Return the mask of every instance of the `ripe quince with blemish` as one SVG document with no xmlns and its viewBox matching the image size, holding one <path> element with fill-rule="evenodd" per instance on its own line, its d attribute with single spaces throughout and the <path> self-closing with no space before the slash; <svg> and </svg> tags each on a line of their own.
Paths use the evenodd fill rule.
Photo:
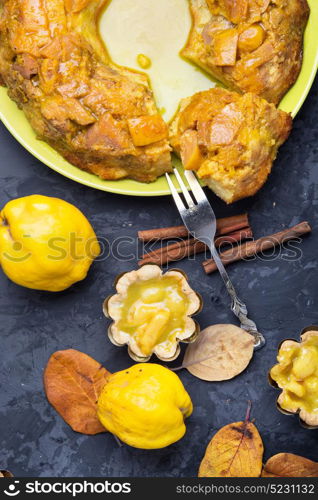
<svg viewBox="0 0 318 500">
<path fill-rule="evenodd" d="M 28 288 L 55 292 L 65 290 L 73 284 L 84 279 L 93 261 L 100 253 L 100 247 L 93 228 L 82 212 L 73 205 L 61 199 L 39 195 L 32 195 L 12 200 L 7 203 L 0 213 L 0 261 L 3 271 L 13 282 Z"/>
<path fill-rule="evenodd" d="M 181 381 L 175 373 L 161 365 L 148 363 L 149 364 L 137 364 L 128 369 L 112 374 L 103 389 L 98 401 L 98 416 L 101 422 L 107 430 L 114 434 L 125 443 L 133 447 L 144 449 L 156 449 L 163 448 L 181 439 L 186 431 L 185 418 L 190 416 L 193 410 L 192 402 Z"/>
</svg>

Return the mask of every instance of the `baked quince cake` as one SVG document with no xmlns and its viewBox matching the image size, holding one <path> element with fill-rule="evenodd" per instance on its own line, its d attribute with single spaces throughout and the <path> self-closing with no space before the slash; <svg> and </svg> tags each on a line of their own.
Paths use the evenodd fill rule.
<svg viewBox="0 0 318 500">
<path fill-rule="evenodd" d="M 38 137 L 46 141 L 71 163 L 104 179 L 117 179 L 128 177 L 145 182 L 152 181 L 171 169 L 170 148 L 167 138 L 167 126 L 158 112 L 146 77 L 140 73 L 116 66 L 111 61 L 97 31 L 97 18 L 99 10 L 104 6 L 106 0 L 0 0 L 0 82 L 8 87 L 10 96 L 25 113 Z"/>
<path fill-rule="evenodd" d="M 216 88 L 208 91 L 198 93 L 193 96 L 182 101 L 180 110 L 171 125 L 170 135 L 172 145 L 181 158 L 185 169 L 194 170 L 199 178 L 227 203 L 231 203 L 242 198 L 253 195 L 263 186 L 270 172 L 279 147 L 288 138 L 292 125 L 292 120 L 290 115 L 278 109 L 272 104 L 252 93 L 241 95 L 237 93 L 220 88 Z"/>
<path fill-rule="evenodd" d="M 306 0 L 190 0 L 193 17 L 193 26 L 183 54 L 207 70 L 227 86 L 245 95 L 218 89 L 200 93 L 182 102 L 181 109 L 173 122 L 169 139 L 167 126 L 157 108 L 147 77 L 142 73 L 118 66 L 112 62 L 98 33 L 97 22 L 99 13 L 108 0 L 0 0 L 0 84 L 7 86 L 9 95 L 25 113 L 39 139 L 46 141 L 71 163 L 104 179 L 121 179 L 127 177 L 143 182 L 151 182 L 164 173 L 171 171 L 171 144 L 181 157 L 186 168 L 196 170 L 199 177 L 228 203 L 253 194 L 264 184 L 269 173 L 278 148 L 288 136 L 291 126 L 291 117 L 259 97 L 276 104 L 297 78 L 301 66 L 302 38 L 309 11 Z"/>
<path fill-rule="evenodd" d="M 242 92 L 252 92 L 272 102 L 277 104 L 297 79 L 302 63 L 303 34 L 309 15 L 309 8 L 306 0 L 190 0 L 191 9 L 193 17 L 193 26 L 187 44 L 181 54 L 203 68 L 231 89 Z"/>
</svg>

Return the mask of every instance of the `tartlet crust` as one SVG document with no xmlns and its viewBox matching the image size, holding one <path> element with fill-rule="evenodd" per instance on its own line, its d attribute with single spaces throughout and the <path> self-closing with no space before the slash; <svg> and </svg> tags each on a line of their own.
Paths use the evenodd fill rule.
<svg viewBox="0 0 318 500">
<path fill-rule="evenodd" d="M 108 331 L 110 339 L 115 345 L 120 346 L 127 344 L 129 353 L 132 358 L 137 361 L 148 361 L 153 353 L 160 359 L 166 361 L 172 361 L 180 354 L 179 342 L 185 342 L 194 341 L 198 332 L 198 326 L 191 316 L 197 313 L 201 307 L 201 298 L 190 286 L 184 273 L 178 270 L 171 270 L 165 273 L 156 265 L 144 265 L 140 269 L 125 273 L 117 280 L 116 287 L 117 293 L 104 301 L 104 314 L 113 320 Z M 146 356 L 140 349 L 135 340 L 130 334 L 119 329 L 118 324 L 121 318 L 121 307 L 123 302 L 127 296 L 129 286 L 137 281 L 146 281 L 164 276 L 174 276 L 180 280 L 182 291 L 188 298 L 188 307 L 186 313 L 186 320 L 184 332 L 178 335 L 175 342 L 166 341 L 156 346 L 150 356 Z"/>
<path fill-rule="evenodd" d="M 277 408 L 283 413 L 289 415 L 296 415 L 298 414 L 300 422 L 302 425 L 308 428 L 314 429 L 318 428 L 318 412 L 312 413 L 302 408 L 299 408 L 295 410 L 289 409 L 283 409 L 281 405 L 283 401 L 286 390 L 285 388 L 280 386 L 274 379 L 273 381 L 269 373 L 270 384 L 281 389 L 282 390 L 277 400 Z M 313 330 L 307 329 L 302 334 L 300 338 L 300 342 L 288 339 L 281 343 L 279 350 L 282 349 L 291 348 L 295 346 L 298 346 L 313 337 L 318 337 L 318 330 Z"/>
</svg>

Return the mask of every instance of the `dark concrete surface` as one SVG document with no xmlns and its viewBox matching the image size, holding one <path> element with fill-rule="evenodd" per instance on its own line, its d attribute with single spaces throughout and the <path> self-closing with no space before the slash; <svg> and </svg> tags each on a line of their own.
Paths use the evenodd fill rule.
<svg viewBox="0 0 318 500">
<path fill-rule="evenodd" d="M 317 254 L 318 240 L 317 224 L 318 208 L 318 80 L 295 121 L 292 135 L 280 153 L 268 182 L 257 196 L 228 207 L 211 194 L 210 198 L 218 217 L 239 213 L 248 208 L 256 237 L 272 233 L 303 220 L 311 221 L 314 233 L 296 245 L 297 257 L 291 261 L 291 246 L 274 256 L 236 264 L 229 268 L 230 275 L 267 341 L 266 347 L 257 353 L 246 371 L 234 380 L 221 383 L 206 383 L 183 371 L 180 375 L 193 400 L 195 409 L 187 424 L 187 434 L 181 441 L 166 449 L 151 451 L 138 450 L 125 446 L 119 447 L 112 435 L 107 434 L 90 437 L 74 433 L 47 402 L 43 391 L 42 374 L 48 358 L 54 351 L 71 347 L 87 353 L 103 363 L 112 372 L 132 365 L 125 348 L 115 348 L 106 337 L 107 320 L 102 315 L 101 306 L 103 299 L 112 292 L 112 283 L 118 273 L 136 267 L 136 256 L 127 262 L 111 257 L 94 264 L 87 279 L 63 293 L 52 294 L 22 289 L 11 282 L 0 272 L 0 323 L 1 337 L 0 360 L 0 468 L 8 468 L 17 476 L 195 476 L 207 444 L 215 432 L 225 424 L 243 419 L 249 399 L 253 402 L 252 415 L 264 441 L 266 459 L 277 452 L 292 452 L 317 460 L 318 431 L 301 429 L 296 417 L 284 416 L 276 410 L 275 401 L 279 393 L 267 384 L 267 371 L 274 364 L 277 346 L 283 338 L 298 338 L 301 328 L 311 324 L 318 324 Z M 57 196 L 77 205 L 91 221 L 98 235 L 113 242 L 120 237 L 131 237 L 133 242 L 121 245 L 120 252 L 136 254 L 134 240 L 138 229 L 178 224 L 179 218 L 172 201 L 168 197 L 152 199 L 124 197 L 93 190 L 62 177 L 29 155 L 1 124 L 0 137 L 1 206 L 11 199 L 36 193 Z M 187 272 L 193 285 L 204 297 L 204 308 L 198 319 L 203 327 L 214 323 L 235 322 L 229 308 L 229 300 L 218 274 L 205 276 L 200 265 L 201 257 L 192 262 L 183 261 L 178 265 Z"/>
</svg>

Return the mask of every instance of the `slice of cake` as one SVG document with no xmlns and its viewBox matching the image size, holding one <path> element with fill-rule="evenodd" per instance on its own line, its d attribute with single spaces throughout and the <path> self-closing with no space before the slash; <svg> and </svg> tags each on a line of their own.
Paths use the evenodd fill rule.
<svg viewBox="0 0 318 500">
<path fill-rule="evenodd" d="M 182 100 L 180 109 L 171 125 L 170 132 L 170 139 L 176 153 L 180 155 L 185 169 L 196 171 L 198 177 L 221 198 L 228 203 L 253 195 L 263 186 L 270 172 L 278 150 L 288 137 L 292 126 L 292 119 L 289 114 L 278 109 L 272 104 L 254 94 L 248 93 L 242 96 L 238 93 L 219 88 L 215 88 L 208 91 L 196 93 L 193 97 Z"/>
<path fill-rule="evenodd" d="M 128 177 L 142 182 L 151 182 L 164 173 L 171 171 L 171 150 L 168 140 L 168 129 L 156 106 L 153 94 L 146 76 L 138 72 L 117 66 L 112 63 L 98 33 L 97 26 L 98 13 L 107 0 L 52 0 L 48 1 L 28 0 L 0 0 L 0 83 L 8 88 L 8 94 L 24 112 L 38 138 L 48 143 L 72 164 L 107 180 L 115 180 Z"/>
<path fill-rule="evenodd" d="M 193 18 L 193 25 L 188 42 L 181 54 L 202 67 L 220 81 L 228 88 L 242 92 L 252 92 L 278 105 L 283 96 L 296 81 L 302 65 L 303 36 L 309 13 L 309 8 L 306 0 L 190 0 L 191 11 Z"/>
</svg>

